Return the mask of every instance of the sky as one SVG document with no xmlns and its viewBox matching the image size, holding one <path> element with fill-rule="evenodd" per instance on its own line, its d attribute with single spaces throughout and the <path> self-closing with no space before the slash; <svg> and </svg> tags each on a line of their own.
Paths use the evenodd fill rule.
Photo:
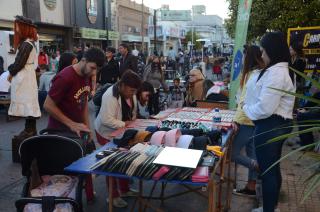
<svg viewBox="0 0 320 212">
<path fill-rule="evenodd" d="M 194 5 L 205 5 L 206 7 L 206 14 L 209 15 L 217 15 L 223 18 L 223 19 L 228 18 L 228 3 L 224 0 L 143 0 L 145 5 L 154 9 L 156 9 L 160 8 L 162 4 L 169 4 L 170 9 L 175 10 L 191 10 L 193 4 Z M 134 0 L 138 3 L 140 3 L 143 1 L 141 0 Z"/>
</svg>

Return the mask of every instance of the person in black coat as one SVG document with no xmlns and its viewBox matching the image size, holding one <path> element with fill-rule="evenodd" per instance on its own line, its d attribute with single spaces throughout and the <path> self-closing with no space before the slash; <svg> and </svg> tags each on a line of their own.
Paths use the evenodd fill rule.
<svg viewBox="0 0 320 212">
<path fill-rule="evenodd" d="M 129 48 L 127 44 L 120 44 L 119 49 L 119 51 L 121 55 L 119 71 L 120 73 L 120 78 L 126 70 L 130 69 L 136 73 L 138 72 L 137 58 L 133 55 L 129 53 Z"/>
<path fill-rule="evenodd" d="M 106 50 L 106 61 L 104 65 L 100 70 L 97 75 L 97 82 L 101 85 L 105 85 L 103 84 L 109 83 L 113 84 L 117 82 L 119 78 L 119 65 L 117 61 L 114 58 L 115 49 L 111 47 L 108 47 Z"/>
<path fill-rule="evenodd" d="M 289 49 L 291 57 L 290 66 L 291 67 L 303 73 L 305 69 L 306 65 L 306 60 L 302 57 L 304 56 L 302 48 L 302 44 L 298 42 L 292 42 Z M 304 83 L 304 79 L 299 75 L 296 75 L 297 91 L 299 92 L 303 92 Z"/>
</svg>

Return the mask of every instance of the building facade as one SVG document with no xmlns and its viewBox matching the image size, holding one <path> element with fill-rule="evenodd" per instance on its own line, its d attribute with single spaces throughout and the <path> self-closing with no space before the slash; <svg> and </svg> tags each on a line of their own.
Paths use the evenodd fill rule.
<svg viewBox="0 0 320 212">
<path fill-rule="evenodd" d="M 127 0 L 115 0 L 112 4 L 112 24 L 111 28 L 114 30 L 119 32 L 121 36 L 120 37 L 119 42 L 115 42 L 115 46 L 117 46 L 121 43 L 126 43 L 133 49 L 137 49 L 140 51 L 143 49 L 144 53 L 150 44 L 150 40 L 148 34 L 148 22 L 150 14 L 148 7 L 144 6 L 133 1 Z M 142 40 L 144 41 L 142 46 Z"/>
</svg>

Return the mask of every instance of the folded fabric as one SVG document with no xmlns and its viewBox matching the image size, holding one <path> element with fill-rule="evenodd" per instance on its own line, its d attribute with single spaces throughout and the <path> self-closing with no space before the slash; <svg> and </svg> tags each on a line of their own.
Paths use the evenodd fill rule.
<svg viewBox="0 0 320 212">
<path fill-rule="evenodd" d="M 164 131 L 158 131 L 154 133 L 151 137 L 150 141 L 151 145 L 155 145 L 159 146 L 165 143 L 165 140 L 164 140 L 166 132 Z"/>
<path fill-rule="evenodd" d="M 125 131 L 121 139 L 114 138 L 113 141 L 118 147 L 127 147 L 129 145 L 129 141 L 135 137 L 135 136 L 138 132 L 138 130 L 133 129 L 129 129 Z"/>
<path fill-rule="evenodd" d="M 206 136 L 197 136 L 199 137 L 194 137 L 192 144 L 190 148 L 192 149 L 201 150 L 206 150 L 207 145 L 209 141 L 208 137 Z"/>
<path fill-rule="evenodd" d="M 146 149 L 144 153 L 149 156 L 157 156 L 163 149 L 164 148 L 160 146 L 150 145 L 149 145 L 147 149 Z"/>
<path fill-rule="evenodd" d="M 208 167 L 202 166 L 198 166 L 200 167 L 197 167 L 192 176 L 192 182 L 208 182 L 209 180 L 209 171 Z"/>
<path fill-rule="evenodd" d="M 168 172 L 170 171 L 170 168 L 167 166 L 162 166 L 157 172 L 156 171 L 152 177 L 153 180 L 158 180 Z"/>
<path fill-rule="evenodd" d="M 191 135 L 181 135 L 178 140 L 176 147 L 188 149 L 194 137 Z"/>
<path fill-rule="evenodd" d="M 210 145 L 221 145 L 222 141 L 222 137 L 221 130 L 213 130 L 208 132 L 205 134 L 209 137 L 210 141 Z"/>
<path fill-rule="evenodd" d="M 146 144 L 139 143 L 137 144 L 132 147 L 131 147 L 129 151 L 131 152 L 135 152 L 144 153 L 147 148 L 149 148 L 149 146 L 150 145 Z"/>
<path fill-rule="evenodd" d="M 146 131 L 150 131 L 148 132 L 154 133 L 160 129 L 156 126 L 148 126 L 145 130 Z"/>
<path fill-rule="evenodd" d="M 182 136 L 183 135 L 191 135 L 195 137 L 202 136 L 204 132 L 203 131 L 202 129 L 181 129 Z"/>
<path fill-rule="evenodd" d="M 166 132 L 171 130 L 172 129 L 167 127 L 163 127 L 158 130 L 160 131 L 166 131 Z"/>
<path fill-rule="evenodd" d="M 171 147 L 175 147 L 177 144 L 177 142 L 180 136 L 181 136 L 181 132 L 180 129 L 175 129 L 168 131 L 165 135 L 165 146 Z"/>
<path fill-rule="evenodd" d="M 134 138 L 129 141 L 129 146 L 132 146 L 138 143 L 147 142 L 149 141 L 152 135 L 149 131 L 138 131 L 134 137 Z"/>
</svg>

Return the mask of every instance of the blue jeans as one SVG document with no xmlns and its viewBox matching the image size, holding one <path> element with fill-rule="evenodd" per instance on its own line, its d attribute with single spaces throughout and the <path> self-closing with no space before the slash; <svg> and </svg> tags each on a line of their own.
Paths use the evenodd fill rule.
<svg viewBox="0 0 320 212">
<path fill-rule="evenodd" d="M 255 165 L 254 161 L 256 161 L 256 157 L 255 148 L 253 140 L 253 135 L 255 127 L 253 126 L 243 125 L 239 125 L 239 130 L 237 134 L 234 139 L 232 149 L 232 160 L 239 164 L 240 164 L 248 168 L 248 180 L 256 180 L 257 178 L 257 173 L 256 173 L 254 165 Z M 240 153 L 243 147 L 245 147 L 246 152 L 246 156 L 245 156 Z"/>
<path fill-rule="evenodd" d="M 254 121 L 255 127 L 254 137 L 254 141 L 256 149 L 256 154 L 259 166 L 262 174 L 272 165 L 281 158 L 281 153 L 284 140 L 268 144 L 265 144 L 271 139 L 277 137 L 281 135 L 291 133 L 292 128 L 278 129 L 285 126 L 292 125 L 292 120 L 283 118 L 277 115 L 273 115 L 270 117 L 262 120 Z M 280 164 L 278 164 L 261 176 L 262 184 L 263 206 L 263 212 L 273 212 L 278 203 L 278 201 L 281 185 L 282 178 L 281 175 Z M 268 130 L 279 129 L 274 131 L 268 132 Z"/>
</svg>

